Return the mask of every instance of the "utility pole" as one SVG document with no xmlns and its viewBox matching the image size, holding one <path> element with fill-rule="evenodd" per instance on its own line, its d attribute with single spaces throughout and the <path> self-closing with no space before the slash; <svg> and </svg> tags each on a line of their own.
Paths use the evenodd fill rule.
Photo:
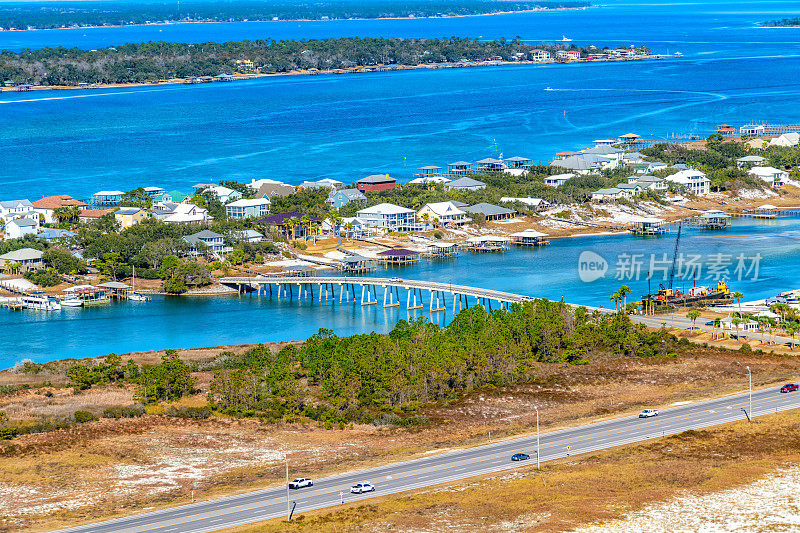
<svg viewBox="0 0 800 533">
<path fill-rule="evenodd" d="M 748 372 L 749 384 L 749 405 L 750 421 L 752 421 L 753 414 L 752 411 L 752 374 L 749 365 L 746 368 Z"/>
<path fill-rule="evenodd" d="M 541 470 L 540 469 L 540 445 L 539 422 L 539 413 L 538 406 L 534 407 L 536 411 L 536 418 L 537 440 L 537 469 Z"/>
<path fill-rule="evenodd" d="M 288 460 L 288 456 L 285 452 L 284 454 L 286 470 L 286 495 L 287 517 L 287 521 L 291 520 L 290 510 L 289 497 L 289 475 Z"/>
</svg>

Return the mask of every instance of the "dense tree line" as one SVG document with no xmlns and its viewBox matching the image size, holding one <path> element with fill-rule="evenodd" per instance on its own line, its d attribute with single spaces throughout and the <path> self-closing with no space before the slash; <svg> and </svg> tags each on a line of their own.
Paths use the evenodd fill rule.
<svg viewBox="0 0 800 533">
<path fill-rule="evenodd" d="M 321 3 L 304 3 L 279 0 L 250 2 L 196 2 L 138 3 L 96 2 L 89 5 L 82 2 L 60 2 L 53 5 L 41 5 L 11 4 L 0 7 L 0 28 L 58 28 L 74 26 L 112 26 L 143 24 L 152 22 L 201 21 L 227 22 L 231 21 L 308 20 L 403 17 L 422 17 L 448 15 L 486 14 L 507 11 L 585 7 L 589 3 L 576 1 L 518 1 L 498 2 L 490 0 L 415 0 L 400 2 L 389 0 L 358 2 L 341 1 Z"/>
<path fill-rule="evenodd" d="M 567 45 L 533 46 L 517 39 L 485 41 L 469 38 L 452 37 L 443 39 L 349 38 L 290 40 L 264 40 L 227 42 L 183 43 L 158 42 L 138 43 L 87 51 L 76 48 L 46 48 L 19 52 L 3 51 L 0 55 L 0 80 L 56 86 L 99 83 L 146 83 L 175 78 L 218 75 L 244 70 L 236 61 L 249 59 L 261 73 L 278 73 L 301 69 L 335 70 L 357 66 L 434 64 L 465 61 L 482 61 L 494 58 L 512 61 L 518 53 L 525 58 L 533 49 L 545 47 L 552 50 L 567 48 L 588 52 L 590 48 Z"/>
<path fill-rule="evenodd" d="M 800 17 L 794 17 L 792 18 L 786 18 L 768 21 L 763 23 L 764 26 L 800 26 Z"/>
<path fill-rule="evenodd" d="M 209 396 L 215 409 L 229 414 L 273 418 L 297 415 L 324 421 L 372 421 L 380 412 L 413 410 L 418 405 L 455 397 L 486 385 L 500 386 L 536 380 L 535 362 L 583 364 L 595 356 L 611 353 L 626 356 L 665 355 L 675 348 L 676 338 L 664 331 L 649 332 L 644 326 L 633 324 L 625 314 L 590 314 L 584 307 L 573 311 L 564 302 L 538 301 L 488 313 L 480 306 L 461 311 L 445 329 L 421 319 L 409 322 L 401 320 L 388 335 L 368 334 L 339 337 L 324 328 L 298 348 L 290 344 L 274 355 L 266 346 L 259 346 L 239 356 L 228 353 L 219 358 Z"/>
</svg>

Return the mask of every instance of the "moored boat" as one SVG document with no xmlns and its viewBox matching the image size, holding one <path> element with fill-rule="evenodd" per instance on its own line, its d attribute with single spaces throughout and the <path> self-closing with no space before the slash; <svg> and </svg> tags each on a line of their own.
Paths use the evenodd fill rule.
<svg viewBox="0 0 800 533">
<path fill-rule="evenodd" d="M 61 305 L 55 297 L 46 295 L 42 292 L 35 292 L 19 297 L 19 302 L 24 305 L 28 309 L 50 311 L 61 310 Z"/>
</svg>

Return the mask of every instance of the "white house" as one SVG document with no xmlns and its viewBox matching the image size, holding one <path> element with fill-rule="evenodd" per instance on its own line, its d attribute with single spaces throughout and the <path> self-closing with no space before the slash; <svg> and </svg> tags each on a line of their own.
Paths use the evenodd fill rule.
<svg viewBox="0 0 800 533">
<path fill-rule="evenodd" d="M 13 219 L 29 217 L 33 219 L 34 213 L 34 208 L 32 203 L 26 199 L 19 200 L 0 201 L 0 219 L 7 222 Z"/>
<path fill-rule="evenodd" d="M 667 164 L 663 162 L 650 162 L 645 170 L 646 173 L 651 173 L 655 171 L 664 169 L 669 168 Z"/>
<path fill-rule="evenodd" d="M 737 168 L 743 168 L 749 166 L 759 165 L 765 162 L 766 160 L 765 158 L 760 156 L 754 155 L 749 155 L 736 159 Z"/>
<path fill-rule="evenodd" d="M 538 211 L 539 210 L 546 208 L 551 205 L 550 203 L 545 200 L 538 198 L 524 197 L 501 197 L 500 202 L 503 203 L 516 203 L 518 202 L 522 204 L 532 208 Z"/>
<path fill-rule="evenodd" d="M 14 239 L 23 237 L 27 235 L 34 235 L 38 234 L 39 224 L 38 216 L 34 218 L 17 218 L 6 222 L 4 230 L 4 240 Z"/>
<path fill-rule="evenodd" d="M 707 195 L 710 191 L 710 181 L 703 172 L 695 169 L 689 169 L 687 170 L 682 170 L 666 177 L 667 181 L 673 182 L 686 187 L 693 193 L 697 195 Z"/>
<path fill-rule="evenodd" d="M 163 219 L 165 223 L 177 223 L 200 222 L 209 221 L 213 219 L 208 213 L 207 209 L 191 204 L 177 204 L 169 215 L 165 216 Z"/>
<path fill-rule="evenodd" d="M 755 166 L 749 170 L 749 174 L 768 183 L 773 187 L 781 187 L 787 183 L 789 174 L 785 171 L 772 167 L 767 167 Z"/>
<path fill-rule="evenodd" d="M 356 213 L 356 217 L 366 226 L 384 229 L 390 231 L 401 231 L 415 228 L 416 214 L 414 210 L 388 203 L 383 203 L 360 210 Z"/>
<path fill-rule="evenodd" d="M 243 219 L 267 216 L 270 210 L 270 198 L 257 198 L 255 199 L 242 199 L 231 202 L 226 205 L 226 211 L 228 218 L 237 219 Z"/>
<path fill-rule="evenodd" d="M 209 192 L 214 194 L 223 204 L 243 198 L 242 197 L 242 193 L 238 191 L 222 186 L 212 186 L 206 188 L 202 190 L 202 194 L 203 193 Z"/>
<path fill-rule="evenodd" d="M 558 187 L 562 185 L 567 181 L 576 175 L 572 173 L 564 173 L 545 177 L 544 180 L 545 185 L 554 187 Z"/>
<path fill-rule="evenodd" d="M 597 201 L 614 200 L 626 197 L 625 196 L 625 193 L 619 188 L 614 187 L 612 188 L 601 189 L 592 193 L 591 198 L 592 201 Z"/>
<path fill-rule="evenodd" d="M 533 61 L 540 62 L 550 61 L 552 59 L 552 55 L 548 50 L 537 49 L 530 52 L 530 56 Z"/>
</svg>

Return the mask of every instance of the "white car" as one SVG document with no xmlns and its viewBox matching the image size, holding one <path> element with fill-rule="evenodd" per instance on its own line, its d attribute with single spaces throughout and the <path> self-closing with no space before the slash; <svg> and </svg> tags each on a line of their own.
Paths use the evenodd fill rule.
<svg viewBox="0 0 800 533">
<path fill-rule="evenodd" d="M 362 494 L 366 492 L 370 492 L 375 491 L 374 486 L 369 483 L 359 483 L 351 487 L 350 492 L 354 494 Z"/>
<path fill-rule="evenodd" d="M 644 409 L 643 411 L 639 413 L 638 417 L 641 418 L 647 418 L 656 416 L 659 414 L 657 410 L 653 409 Z"/>
<path fill-rule="evenodd" d="M 289 483 L 289 489 L 298 489 L 306 487 L 313 487 L 313 480 L 309 478 L 296 478 Z"/>
<path fill-rule="evenodd" d="M 402 278 L 396 277 L 392 277 L 388 280 L 391 282 L 395 282 L 398 283 L 403 281 Z"/>
</svg>

